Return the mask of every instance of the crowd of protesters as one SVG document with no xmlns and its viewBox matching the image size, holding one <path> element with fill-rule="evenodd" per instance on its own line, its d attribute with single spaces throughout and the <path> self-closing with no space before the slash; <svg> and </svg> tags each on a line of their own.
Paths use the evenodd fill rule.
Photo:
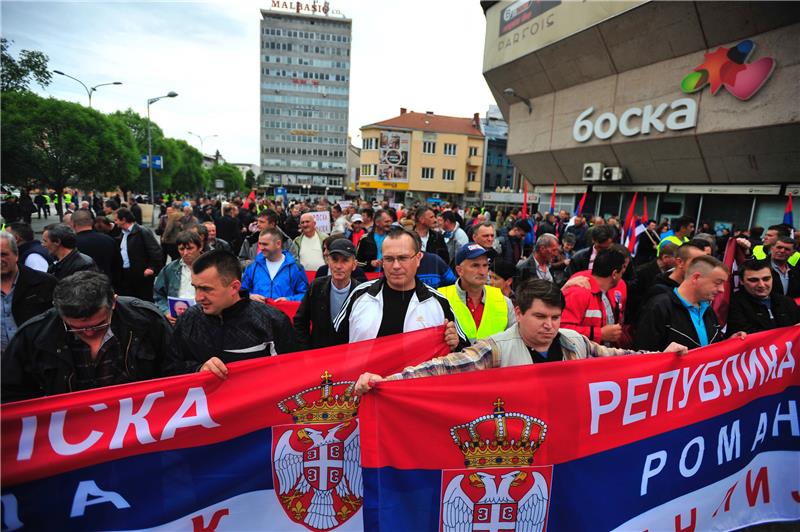
<svg viewBox="0 0 800 532">
<path fill-rule="evenodd" d="M 523 209 L 460 208 L 452 204 L 399 206 L 361 200 L 332 204 L 326 200 L 293 202 L 288 205 L 265 198 L 163 198 L 154 230 L 142 223 L 141 208 L 136 201 L 90 195 L 62 210 L 63 222 L 47 225 L 38 241 L 31 226 L 31 214 L 46 214 L 52 200 L 41 195 L 4 203 L 5 230 L 0 235 L 2 267 L 2 402 L 12 401 L 196 371 L 209 371 L 225 379 L 230 362 L 342 344 L 439 326 L 452 353 L 389 378 L 401 378 L 501 366 L 657 351 L 683 352 L 728 338 L 800 322 L 800 251 L 791 226 L 779 225 L 714 235 L 704 223 L 697 231 L 688 217 L 646 223 L 633 246 L 624 245 L 619 218 L 561 213 L 525 215 Z M 731 238 L 735 249 L 738 290 L 732 295 L 727 316 L 719 316 L 714 302 L 730 289 L 731 264 L 721 260 Z M 361 392 L 382 378 L 367 373 L 358 383 Z M 291 302 L 299 306 L 291 319 L 279 305 Z M 330 235 L 320 229 L 318 213 L 326 213 Z M 174 301 L 190 302 L 179 313 Z"/>
</svg>

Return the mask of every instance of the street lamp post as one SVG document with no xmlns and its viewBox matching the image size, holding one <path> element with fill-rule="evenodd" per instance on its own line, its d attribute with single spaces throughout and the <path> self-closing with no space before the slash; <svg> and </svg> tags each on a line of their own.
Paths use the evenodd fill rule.
<svg viewBox="0 0 800 532">
<path fill-rule="evenodd" d="M 173 98 L 179 95 L 175 92 L 171 91 L 166 95 L 148 99 L 147 102 L 147 131 L 148 153 L 148 163 L 150 187 L 150 200 L 153 208 L 151 225 L 155 225 L 155 205 L 153 173 L 152 156 L 151 133 L 150 105 L 164 98 Z"/>
<path fill-rule="evenodd" d="M 91 87 L 87 87 L 87 85 L 80 80 L 72 76 L 68 75 L 63 72 L 58 70 L 54 70 L 53 73 L 61 75 L 67 77 L 76 81 L 81 84 L 86 91 L 88 96 L 89 106 L 92 109 L 92 95 L 99 87 L 111 85 L 122 85 L 122 82 L 117 81 L 113 82 L 99 84 Z"/>
<path fill-rule="evenodd" d="M 205 156 L 204 149 L 204 141 L 209 138 L 218 137 L 218 135 L 216 134 L 209 135 L 203 136 L 194 133 L 188 130 L 188 134 L 192 135 L 198 138 L 200 142 L 201 146 L 201 154 Z"/>
</svg>

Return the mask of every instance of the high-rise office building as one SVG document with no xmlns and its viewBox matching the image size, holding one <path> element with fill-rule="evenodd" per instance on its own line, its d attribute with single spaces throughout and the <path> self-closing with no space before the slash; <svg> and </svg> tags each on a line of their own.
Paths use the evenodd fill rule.
<svg viewBox="0 0 800 532">
<path fill-rule="evenodd" d="M 328 16 L 320 10 L 310 14 L 262 9 L 260 44 L 260 85 L 261 107 L 260 118 L 262 183 L 270 187 L 284 186 L 290 196 L 341 196 L 347 169 L 350 49 L 351 45 L 351 19 Z"/>
</svg>

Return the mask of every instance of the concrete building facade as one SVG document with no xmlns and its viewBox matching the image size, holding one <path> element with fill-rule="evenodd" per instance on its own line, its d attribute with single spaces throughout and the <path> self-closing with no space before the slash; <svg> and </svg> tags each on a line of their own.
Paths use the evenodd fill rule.
<svg viewBox="0 0 800 532">
<path fill-rule="evenodd" d="M 360 164 L 359 188 L 368 196 L 382 197 L 398 202 L 419 200 L 435 202 L 440 201 L 475 202 L 479 201 L 483 171 L 484 137 L 480 129 L 480 119 L 477 113 L 471 118 L 452 117 L 437 115 L 432 112 L 418 113 L 401 108 L 399 116 L 390 119 L 361 127 L 362 146 Z"/>
<path fill-rule="evenodd" d="M 270 188 L 284 186 L 290 194 L 311 195 L 342 194 L 347 171 L 349 89 L 350 75 L 351 19 L 329 16 L 321 10 L 309 14 L 276 10 L 262 10 L 260 30 L 260 146 L 261 185 Z"/>
<path fill-rule="evenodd" d="M 584 210 L 607 214 L 624 212 L 636 190 L 640 193 L 636 212 L 641 213 L 646 200 L 650 217 L 692 216 L 718 226 L 780 223 L 787 193 L 797 191 L 800 175 L 800 2 L 661 2 L 635 1 L 631 2 L 482 2 L 487 20 L 483 75 L 509 124 L 508 154 L 516 167 L 540 190 L 559 184 L 559 192 L 575 189 L 573 202 L 587 186 L 591 190 Z M 601 171 L 599 181 L 587 181 L 584 172 L 593 162 Z M 540 194 L 540 201 L 549 203 L 549 194 Z"/>
</svg>

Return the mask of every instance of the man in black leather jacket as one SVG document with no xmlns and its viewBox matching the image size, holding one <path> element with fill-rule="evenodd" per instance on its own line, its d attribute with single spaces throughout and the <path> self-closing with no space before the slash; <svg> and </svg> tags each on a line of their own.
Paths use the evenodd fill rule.
<svg viewBox="0 0 800 532">
<path fill-rule="evenodd" d="M 223 380 L 228 372 L 227 363 L 296 351 L 294 332 L 288 316 L 279 310 L 267 304 L 251 300 L 249 296 L 240 294 L 242 269 L 238 259 L 231 253 L 220 250 L 213 250 L 202 255 L 192 263 L 192 283 L 195 288 L 196 304 L 179 317 L 175 326 L 167 369 L 167 374 L 178 374 L 199 371 L 210 371 Z"/>
<path fill-rule="evenodd" d="M 769 260 L 751 260 L 743 263 L 740 268 L 740 272 L 742 284 L 737 292 L 732 296 L 728 315 L 727 334 L 741 331 L 752 333 L 796 324 L 800 323 L 800 311 L 794 301 L 789 297 L 772 292 L 774 280 Z"/>
<path fill-rule="evenodd" d="M 109 278 L 100 272 L 84 271 L 72 275 L 59 282 L 53 294 L 54 308 L 28 321 L 17 332 L 2 357 L 2 402 L 8 402 L 150 379 L 162 376 L 162 366 L 172 333 L 171 327 L 154 305 L 132 298 L 115 296 Z"/>
<path fill-rule="evenodd" d="M 48 272 L 60 280 L 80 271 L 98 271 L 95 260 L 77 250 L 77 239 L 74 229 L 64 224 L 52 224 L 45 228 L 42 239 L 43 245 L 56 260 L 49 268 Z"/>
</svg>

